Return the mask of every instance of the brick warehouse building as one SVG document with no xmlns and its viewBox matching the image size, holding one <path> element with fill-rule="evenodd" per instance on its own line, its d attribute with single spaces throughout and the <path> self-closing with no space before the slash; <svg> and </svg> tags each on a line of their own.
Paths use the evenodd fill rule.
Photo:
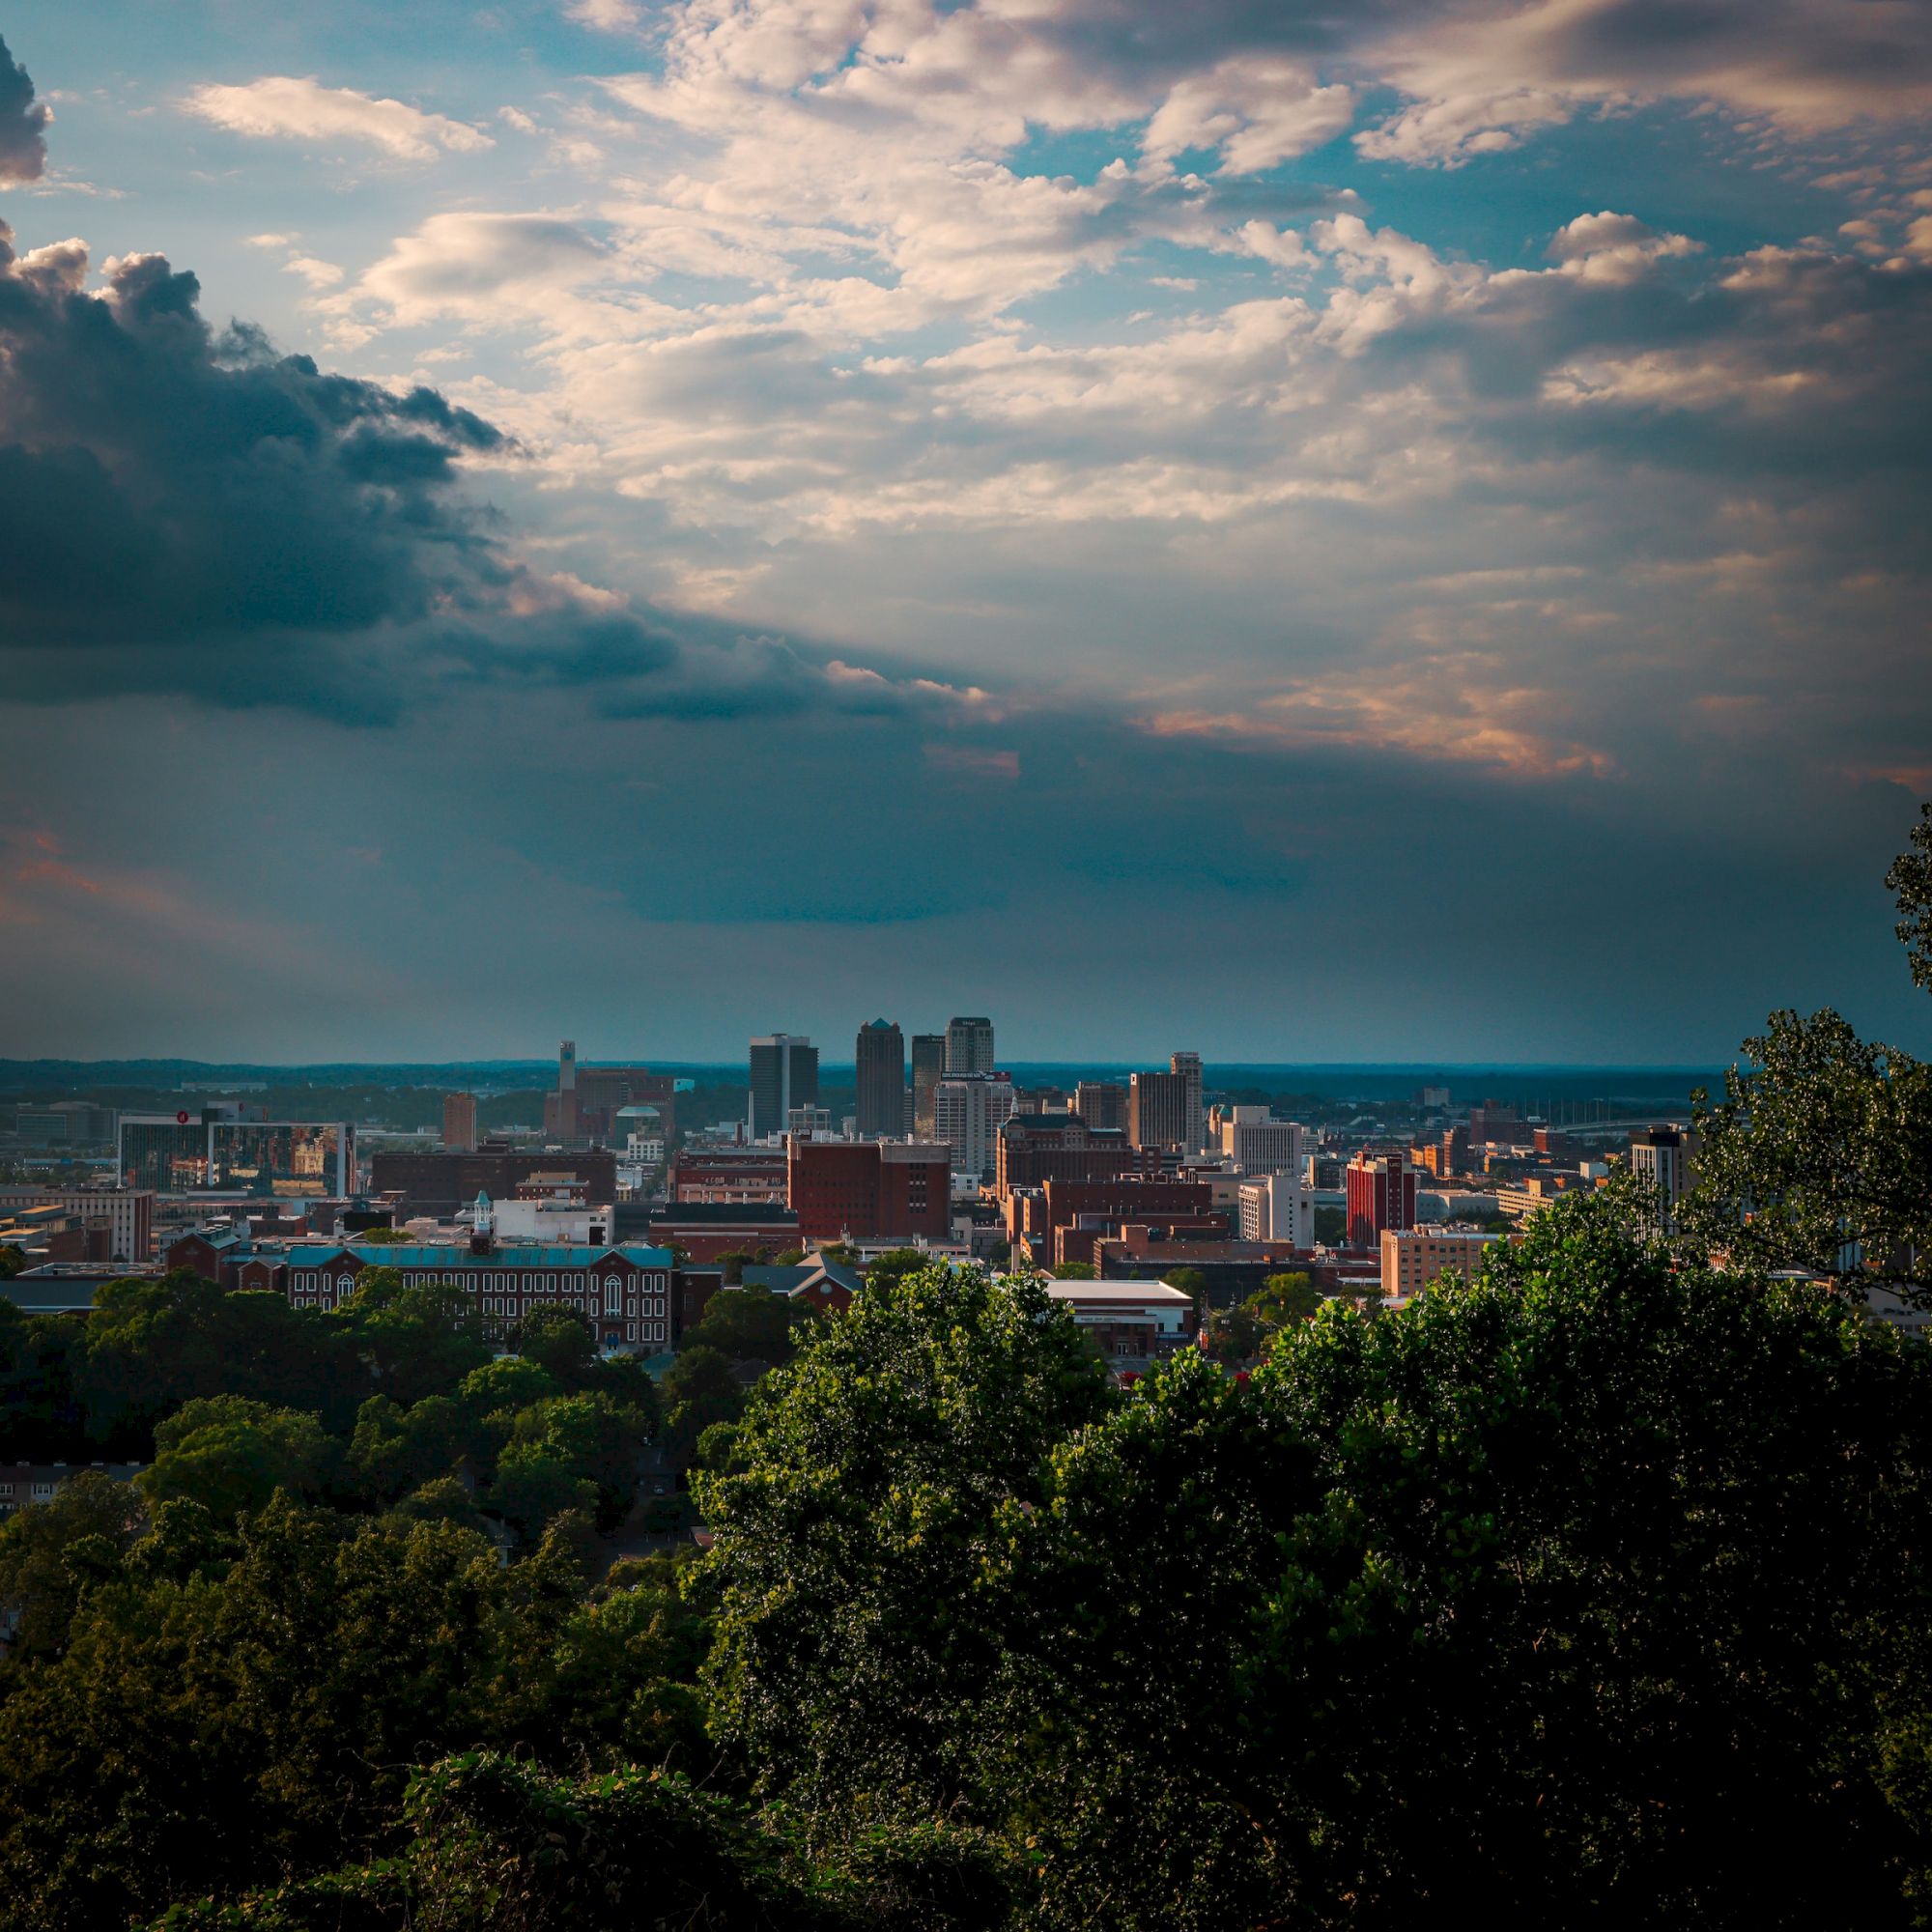
<svg viewBox="0 0 1932 1932">
<path fill-rule="evenodd" d="M 404 1214 L 449 1218 L 480 1193 L 502 1199 L 514 1197 L 520 1185 L 582 1183 L 592 1202 L 612 1203 L 617 1195 L 615 1153 L 608 1151 L 515 1151 L 500 1143 L 486 1143 L 473 1152 L 376 1152 L 371 1159 L 371 1188 L 378 1195 L 400 1193 L 404 1198 Z"/>
<path fill-rule="evenodd" d="M 951 1152 L 946 1145 L 898 1142 L 824 1142 L 793 1136 L 789 1145 L 787 1193 L 802 1237 L 813 1239 L 922 1236 L 944 1241 L 951 1232 L 950 1183 Z"/>
<path fill-rule="evenodd" d="M 1016 1189 L 1040 1186 L 1050 1179 L 1110 1179 L 1134 1174 L 1158 1176 L 1164 1169 L 1158 1151 L 1135 1149 L 1122 1130 L 1093 1128 L 1077 1114 L 1015 1115 L 1002 1125 L 998 1139 L 996 1188 L 1003 1202 Z"/>
</svg>

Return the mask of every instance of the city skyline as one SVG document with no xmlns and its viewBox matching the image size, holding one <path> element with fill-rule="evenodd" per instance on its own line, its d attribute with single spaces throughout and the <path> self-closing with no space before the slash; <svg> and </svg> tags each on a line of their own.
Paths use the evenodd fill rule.
<svg viewBox="0 0 1932 1932">
<path fill-rule="evenodd" d="M 1179 1039 L 1213 1062 L 1716 1065 L 1776 1008 L 1836 1006 L 1861 1032 L 1925 1052 L 1927 1024 L 1896 969 L 1884 870 L 1932 777 L 1923 509 L 1932 414 L 1932 18 L 1901 8 L 1713 5 L 1682 18 L 1625 0 L 1321 9 L 1212 1 L 1179 14 L 1094 0 L 817 7 L 804 0 L 351 3 L 272 19 L 214 5 L 27 0 L 0 27 L 0 1056 L 449 1060 L 494 1041 L 639 1040 L 642 1055 L 721 1063 L 779 1020 L 837 1048 L 864 1020 L 992 1012 L 1004 1061 L 1158 1065 Z"/>
</svg>

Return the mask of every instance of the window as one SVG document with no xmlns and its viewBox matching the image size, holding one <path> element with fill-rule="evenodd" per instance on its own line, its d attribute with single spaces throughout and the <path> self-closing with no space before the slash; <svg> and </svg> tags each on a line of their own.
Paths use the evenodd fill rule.
<svg viewBox="0 0 1932 1932">
<path fill-rule="evenodd" d="M 622 1309 L 622 1284 L 619 1277 L 612 1275 L 606 1278 L 604 1286 L 605 1294 L 604 1311 L 607 1315 L 618 1315 Z"/>
</svg>

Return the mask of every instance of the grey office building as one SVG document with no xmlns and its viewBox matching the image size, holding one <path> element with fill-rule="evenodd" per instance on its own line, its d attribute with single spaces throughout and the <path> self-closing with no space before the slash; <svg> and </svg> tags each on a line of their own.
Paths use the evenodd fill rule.
<svg viewBox="0 0 1932 1932">
<path fill-rule="evenodd" d="M 975 1074 L 989 1074 L 995 1070 L 994 1034 L 992 1022 L 986 1017 L 954 1017 L 949 1023 L 946 1036 L 945 1075 L 950 1078 Z"/>
<path fill-rule="evenodd" d="M 880 1018 L 859 1029 L 855 1050 L 857 1131 L 862 1138 L 900 1138 L 906 1131 L 906 1064 L 904 1037 L 899 1026 Z"/>
</svg>

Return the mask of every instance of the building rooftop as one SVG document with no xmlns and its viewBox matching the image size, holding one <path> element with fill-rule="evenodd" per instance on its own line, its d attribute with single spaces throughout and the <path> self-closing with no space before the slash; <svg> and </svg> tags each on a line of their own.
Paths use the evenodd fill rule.
<svg viewBox="0 0 1932 1932">
<path fill-rule="evenodd" d="M 1185 1292 L 1159 1281 L 1094 1281 L 1082 1279 L 1051 1279 L 1046 1283 L 1047 1291 L 1054 1298 L 1081 1302 L 1097 1302 L 1126 1300 L 1192 1305 L 1193 1297 Z"/>
</svg>

